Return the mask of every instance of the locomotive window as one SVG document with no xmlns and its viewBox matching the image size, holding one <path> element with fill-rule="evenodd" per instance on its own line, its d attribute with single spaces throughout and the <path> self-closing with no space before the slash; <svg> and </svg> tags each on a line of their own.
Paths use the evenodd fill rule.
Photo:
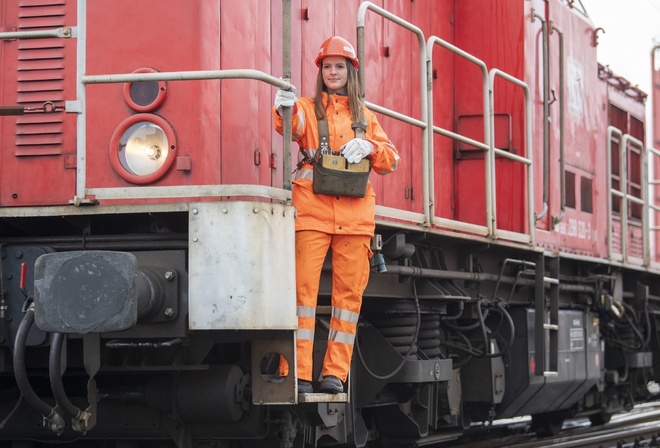
<svg viewBox="0 0 660 448">
<path fill-rule="evenodd" d="M 575 174 L 569 171 L 565 171 L 565 182 L 566 188 L 565 192 L 566 196 L 566 201 L 565 206 L 574 209 L 576 208 L 576 193 L 575 178 Z"/>
<path fill-rule="evenodd" d="M 581 191 L 581 211 L 589 213 L 593 213 L 593 201 L 592 180 L 586 177 L 581 177 L 580 187 Z"/>
</svg>

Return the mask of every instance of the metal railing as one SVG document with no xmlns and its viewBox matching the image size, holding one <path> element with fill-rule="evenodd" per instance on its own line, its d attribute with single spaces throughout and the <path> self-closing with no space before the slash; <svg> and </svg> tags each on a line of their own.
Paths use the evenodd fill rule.
<svg viewBox="0 0 660 448">
<path fill-rule="evenodd" d="M 651 208 L 648 197 L 649 180 L 648 173 L 648 153 L 643 142 L 637 139 L 610 125 L 607 130 L 607 192 L 607 216 L 608 228 L 607 247 L 608 259 L 625 262 L 634 262 L 647 267 L 651 265 L 649 212 Z M 642 257 L 632 257 L 629 252 L 629 221 L 628 217 L 629 203 L 633 203 L 642 206 L 641 223 Z M 628 192 L 628 150 L 629 146 L 637 147 L 640 152 L 640 163 L 641 187 L 640 198 Z M 613 247 L 613 228 L 614 216 L 613 197 L 619 198 L 621 202 L 620 213 L 620 231 L 621 253 L 615 253 Z M 612 184 L 612 144 L 615 136 L 619 140 L 619 189 L 614 188 Z M 655 204 L 653 209 L 660 210 Z"/>
<path fill-rule="evenodd" d="M 431 209 L 433 224 L 454 230 L 533 244 L 534 240 L 533 172 L 532 165 L 531 98 L 528 86 L 516 78 L 498 69 L 489 70 L 485 63 L 472 55 L 436 36 L 431 36 L 427 42 L 427 73 L 431 74 L 433 57 L 433 47 L 437 45 L 477 66 L 481 74 L 481 84 L 483 103 L 484 133 L 484 141 L 480 142 L 468 137 L 434 125 L 433 107 L 429 107 L 428 121 L 432 128 L 429 138 L 430 156 L 429 163 L 430 178 L 434 180 L 434 156 L 433 135 L 438 134 L 473 146 L 484 152 L 485 205 L 486 221 L 485 226 L 437 216 Z M 527 189 L 528 205 L 527 224 L 529 233 L 497 230 L 495 156 L 502 157 L 525 164 L 527 168 Z M 525 148 L 528 158 L 521 157 L 504 150 L 495 147 L 494 138 L 494 105 L 493 101 L 494 81 L 496 77 L 500 77 L 522 88 L 525 96 Z M 427 94 L 431 105 L 433 98 L 433 83 L 429 78 Z M 434 188 L 431 184 L 431 203 L 434 204 Z"/>
<path fill-rule="evenodd" d="M 497 227 L 496 206 L 496 201 L 495 194 L 493 194 L 493 214 L 494 226 L 493 231 L 495 236 L 502 236 L 511 240 L 533 244 L 535 240 L 534 191 L 532 156 L 533 152 L 532 143 L 532 118 L 531 114 L 532 102 L 530 92 L 528 86 L 520 80 L 498 69 L 492 69 L 490 72 L 490 90 L 491 120 L 494 115 L 493 107 L 494 103 L 494 81 L 496 77 L 500 77 L 505 80 L 523 89 L 525 101 L 525 127 L 524 138 L 527 157 L 522 157 L 494 147 L 494 127 L 491 122 L 491 146 L 489 155 L 490 159 L 490 168 L 492 172 L 493 185 L 496 185 L 495 160 L 496 155 L 502 157 L 527 165 L 527 213 L 529 232 L 528 236 L 516 232 L 506 231 L 498 231 Z"/>
<path fill-rule="evenodd" d="M 429 166 L 432 157 L 428 141 L 429 127 L 426 121 L 429 108 L 425 88 L 427 78 L 426 63 L 426 49 L 424 35 L 420 28 L 404 20 L 384 9 L 365 0 L 359 7 L 357 18 L 357 46 L 358 60 L 364 61 L 364 32 L 365 20 L 367 11 L 371 11 L 415 34 L 419 45 L 420 59 L 419 69 L 420 73 L 420 106 L 421 120 L 402 114 L 398 113 L 372 103 L 365 101 L 366 106 L 373 111 L 412 125 L 421 129 L 422 135 L 422 181 L 423 211 L 419 213 L 381 206 L 377 206 L 376 212 L 380 216 L 407 220 L 419 223 L 427 227 L 431 224 L 430 215 L 431 205 L 429 193 L 433 180 L 429 172 Z M 359 70 L 358 74 L 361 91 L 365 93 L 365 70 Z"/>
<path fill-rule="evenodd" d="M 478 67 L 481 73 L 484 129 L 484 139 L 483 143 L 434 125 L 433 107 L 429 107 L 428 120 L 432 127 L 433 132 L 429 135 L 429 147 L 433 149 L 433 137 L 435 133 L 475 147 L 487 154 L 491 149 L 491 127 L 490 86 L 488 68 L 484 62 L 470 54 L 436 36 L 431 36 L 427 42 L 427 72 L 431 74 L 433 58 L 433 46 L 438 45 L 444 48 Z M 435 211 L 431 209 L 433 224 L 455 230 L 468 232 L 485 236 L 494 235 L 493 202 L 493 186 L 492 171 L 489 161 L 490 157 L 484 157 L 485 200 L 486 208 L 486 225 L 481 225 L 464 222 L 442 217 L 435 215 Z M 433 87 L 430 79 L 427 94 L 431 105 L 433 100 Z M 430 177 L 434 180 L 434 163 L 430 163 Z M 435 204 L 434 188 L 431 188 L 431 203 Z"/>
</svg>

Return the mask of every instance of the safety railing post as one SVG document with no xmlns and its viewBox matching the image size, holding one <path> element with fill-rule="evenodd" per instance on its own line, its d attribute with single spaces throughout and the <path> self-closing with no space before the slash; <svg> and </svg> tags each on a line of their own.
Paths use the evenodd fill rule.
<svg viewBox="0 0 660 448">
<path fill-rule="evenodd" d="M 660 222 L 656 221 L 660 214 L 660 202 L 658 202 L 658 198 L 660 198 L 660 194 L 658 194 L 658 189 L 660 189 L 660 174 L 656 171 L 660 164 L 660 150 L 651 147 L 647 149 L 649 154 L 648 164 L 652 164 L 653 168 L 653 177 L 647 182 L 652 192 L 649 196 L 648 204 L 649 210 L 649 228 L 648 230 L 650 238 L 649 243 L 649 266 L 655 265 L 654 254 L 651 254 L 651 247 L 660 248 Z M 657 158 L 652 158 L 649 156 L 654 156 Z M 650 244 L 652 240 L 654 244 Z M 660 251 L 659 249 L 656 254 Z"/>
<path fill-rule="evenodd" d="M 559 122 L 560 132 L 559 151 L 560 173 L 560 214 L 556 216 L 552 215 L 552 224 L 553 228 L 562 221 L 565 214 L 566 200 L 566 180 L 565 157 L 565 85 L 564 62 L 565 55 L 564 52 L 564 34 L 552 21 L 550 24 L 550 34 L 557 32 L 559 39 Z"/>
<path fill-rule="evenodd" d="M 648 174 L 645 172 L 647 156 L 644 143 L 638 139 L 628 134 L 624 134 L 622 139 L 621 148 L 621 183 L 625 206 L 622 209 L 622 227 L 622 242 L 625 242 L 624 261 L 629 261 L 628 232 L 628 202 L 639 205 L 642 209 L 642 262 L 646 267 L 650 250 L 649 240 L 648 211 L 648 195 L 646 190 L 648 189 Z M 640 163 L 641 187 L 640 197 L 634 196 L 630 191 L 628 187 L 628 145 L 637 147 L 640 152 Z"/>
<path fill-rule="evenodd" d="M 492 69 L 489 76 L 490 80 L 491 130 L 491 137 L 490 160 L 494 185 L 496 185 L 495 180 L 495 156 L 498 156 L 522 163 L 527 166 L 527 223 L 529 230 L 529 238 L 527 242 L 532 246 L 535 242 L 535 216 L 537 216 L 534 210 L 533 154 L 532 139 L 532 115 L 531 111 L 532 107 L 531 96 L 529 89 L 526 83 L 498 69 Z M 525 117 L 524 130 L 525 151 L 526 157 L 522 157 L 500 149 L 494 146 L 494 113 L 492 112 L 494 107 L 494 82 L 497 76 L 523 89 L 524 95 L 524 113 Z M 496 198 L 494 191 L 493 198 L 494 215 L 496 220 Z M 494 228 L 495 235 L 497 235 L 497 221 L 495 221 Z M 511 231 L 507 233 L 511 236 Z"/>
<path fill-rule="evenodd" d="M 72 202 L 76 205 L 83 203 L 86 197 L 86 87 L 83 80 L 86 74 L 86 52 L 87 30 L 87 0 L 77 0 L 77 32 L 76 81 L 77 108 L 76 123 L 76 155 L 77 159 L 76 172 L 76 193 Z"/>
<path fill-rule="evenodd" d="M 547 214 L 549 207 L 549 179 L 548 174 L 550 137 L 549 126 L 550 122 L 549 111 L 550 101 L 549 72 L 549 47 L 548 24 L 544 17 L 535 12 L 534 8 L 532 8 L 531 19 L 533 23 L 537 19 L 541 21 L 542 31 L 542 46 L 543 76 L 543 171 L 543 207 L 542 211 L 536 214 L 535 220 L 541 220 Z"/>
<path fill-rule="evenodd" d="M 292 183 L 291 179 L 292 171 L 292 125 L 291 121 L 292 113 L 292 107 L 284 107 L 282 111 L 283 115 L 283 189 L 288 190 L 292 190 Z M 283 81 L 291 82 L 291 0 L 283 0 L 282 27 L 282 41 L 283 51 L 282 50 Z"/>
<path fill-rule="evenodd" d="M 619 140 L 619 145 L 621 145 L 623 134 L 620 130 L 610 125 L 607 130 L 607 162 L 606 167 L 607 189 L 607 236 L 607 255 L 610 260 L 614 259 L 613 246 L 612 238 L 613 238 L 613 205 L 612 196 L 622 197 L 619 191 L 614 189 L 612 185 L 612 141 L 615 134 Z"/>
</svg>

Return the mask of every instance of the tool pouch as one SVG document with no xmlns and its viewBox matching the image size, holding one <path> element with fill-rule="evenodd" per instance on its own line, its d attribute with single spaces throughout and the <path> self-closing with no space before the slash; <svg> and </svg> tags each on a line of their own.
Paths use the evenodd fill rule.
<svg viewBox="0 0 660 448">
<path fill-rule="evenodd" d="M 329 133 L 327 120 L 318 120 L 318 127 L 320 148 L 312 161 L 314 177 L 313 184 L 313 193 L 337 196 L 365 197 L 369 174 L 371 169 L 371 162 L 366 158 L 357 163 L 348 163 L 345 157 L 332 153 L 329 147 Z"/>
<path fill-rule="evenodd" d="M 314 177 L 313 184 L 313 193 L 338 196 L 365 197 L 368 180 L 371 167 L 371 163 L 368 159 L 364 159 L 358 163 L 348 163 L 346 159 L 340 155 L 319 155 L 312 160 Z"/>
</svg>

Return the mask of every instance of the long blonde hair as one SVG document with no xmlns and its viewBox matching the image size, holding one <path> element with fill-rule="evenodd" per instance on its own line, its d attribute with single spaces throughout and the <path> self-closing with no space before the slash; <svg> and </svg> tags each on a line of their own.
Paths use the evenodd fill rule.
<svg viewBox="0 0 660 448">
<path fill-rule="evenodd" d="M 346 58 L 347 74 L 347 94 L 349 102 L 349 106 L 351 111 L 351 119 L 353 123 L 360 123 L 365 124 L 363 108 L 364 106 L 356 69 L 348 58 Z M 322 70 L 322 63 L 317 75 L 316 92 L 314 101 L 315 107 L 315 113 L 317 120 L 321 120 L 326 119 L 325 105 L 323 103 L 323 97 L 322 93 L 328 91 L 323 79 Z"/>
</svg>

